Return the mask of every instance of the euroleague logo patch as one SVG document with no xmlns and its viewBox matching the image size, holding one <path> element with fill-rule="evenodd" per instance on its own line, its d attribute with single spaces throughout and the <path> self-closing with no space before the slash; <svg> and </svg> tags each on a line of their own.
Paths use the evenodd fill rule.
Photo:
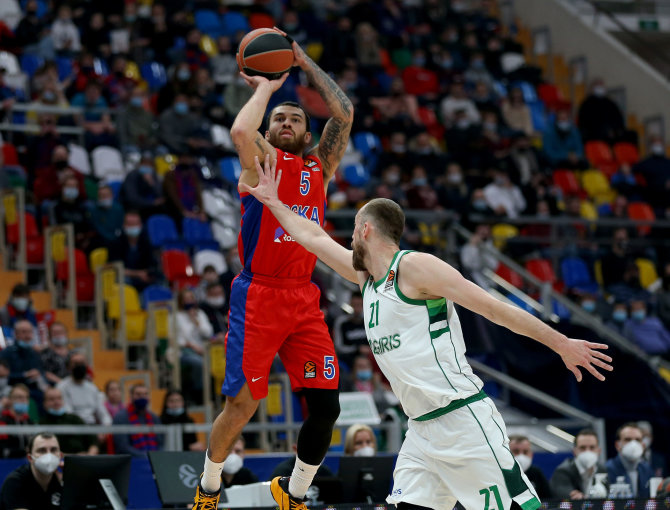
<svg viewBox="0 0 670 510">
<path fill-rule="evenodd" d="M 387 290 L 394 286 L 395 272 L 394 270 L 390 270 L 385 285 L 384 290 Z"/>
<path fill-rule="evenodd" d="M 304 364 L 304 378 L 307 379 L 316 378 L 316 363 L 312 361 L 309 361 Z"/>
</svg>

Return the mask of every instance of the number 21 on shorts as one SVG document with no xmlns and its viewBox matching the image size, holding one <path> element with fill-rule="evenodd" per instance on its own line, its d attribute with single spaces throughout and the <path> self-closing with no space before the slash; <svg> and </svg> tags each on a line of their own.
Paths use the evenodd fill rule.
<svg viewBox="0 0 670 510">
<path fill-rule="evenodd" d="M 484 496 L 485 499 L 484 504 L 484 510 L 504 510 L 498 487 L 497 485 L 493 485 L 489 487 L 481 490 L 480 489 L 479 494 Z M 491 492 L 494 496 L 496 501 L 497 508 L 491 508 L 489 505 Z"/>
</svg>

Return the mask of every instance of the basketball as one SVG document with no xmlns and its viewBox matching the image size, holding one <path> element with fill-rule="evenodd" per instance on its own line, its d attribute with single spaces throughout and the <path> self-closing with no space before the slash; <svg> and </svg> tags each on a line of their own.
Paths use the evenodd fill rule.
<svg viewBox="0 0 670 510">
<path fill-rule="evenodd" d="M 237 61 L 239 69 L 249 76 L 263 76 L 270 80 L 278 79 L 284 73 L 290 70 L 294 61 L 294 56 L 291 41 L 275 30 L 268 28 L 259 28 L 248 33 L 240 42 L 237 54 Z"/>
</svg>

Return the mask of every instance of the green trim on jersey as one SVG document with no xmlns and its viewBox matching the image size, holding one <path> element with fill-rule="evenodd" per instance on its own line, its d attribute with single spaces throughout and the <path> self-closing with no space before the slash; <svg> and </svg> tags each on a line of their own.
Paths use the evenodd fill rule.
<svg viewBox="0 0 670 510">
<path fill-rule="evenodd" d="M 375 290 L 386 281 L 390 272 L 392 267 L 393 267 L 396 260 L 396 259 L 400 253 L 403 253 L 401 251 L 397 251 L 394 255 L 392 260 L 386 273 L 384 277 L 373 284 Z"/>
<path fill-rule="evenodd" d="M 487 396 L 483 390 L 476 394 L 466 398 L 453 401 L 448 405 L 425 414 L 413 419 L 416 421 L 427 421 L 438 417 L 465 406 L 473 402 L 485 399 Z"/>
<path fill-rule="evenodd" d="M 370 278 L 371 277 L 368 277 L 365 282 L 362 289 L 361 290 L 361 295 L 364 296 L 366 288 L 367 288 Z"/>
</svg>

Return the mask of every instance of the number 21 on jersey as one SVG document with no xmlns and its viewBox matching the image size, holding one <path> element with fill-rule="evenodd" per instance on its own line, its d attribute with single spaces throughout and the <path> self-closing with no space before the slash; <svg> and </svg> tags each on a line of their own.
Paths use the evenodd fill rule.
<svg viewBox="0 0 670 510">
<path fill-rule="evenodd" d="M 370 304 L 371 311 L 369 323 L 369 328 L 371 329 L 377 325 L 379 324 L 379 300 L 378 300 Z"/>
</svg>

